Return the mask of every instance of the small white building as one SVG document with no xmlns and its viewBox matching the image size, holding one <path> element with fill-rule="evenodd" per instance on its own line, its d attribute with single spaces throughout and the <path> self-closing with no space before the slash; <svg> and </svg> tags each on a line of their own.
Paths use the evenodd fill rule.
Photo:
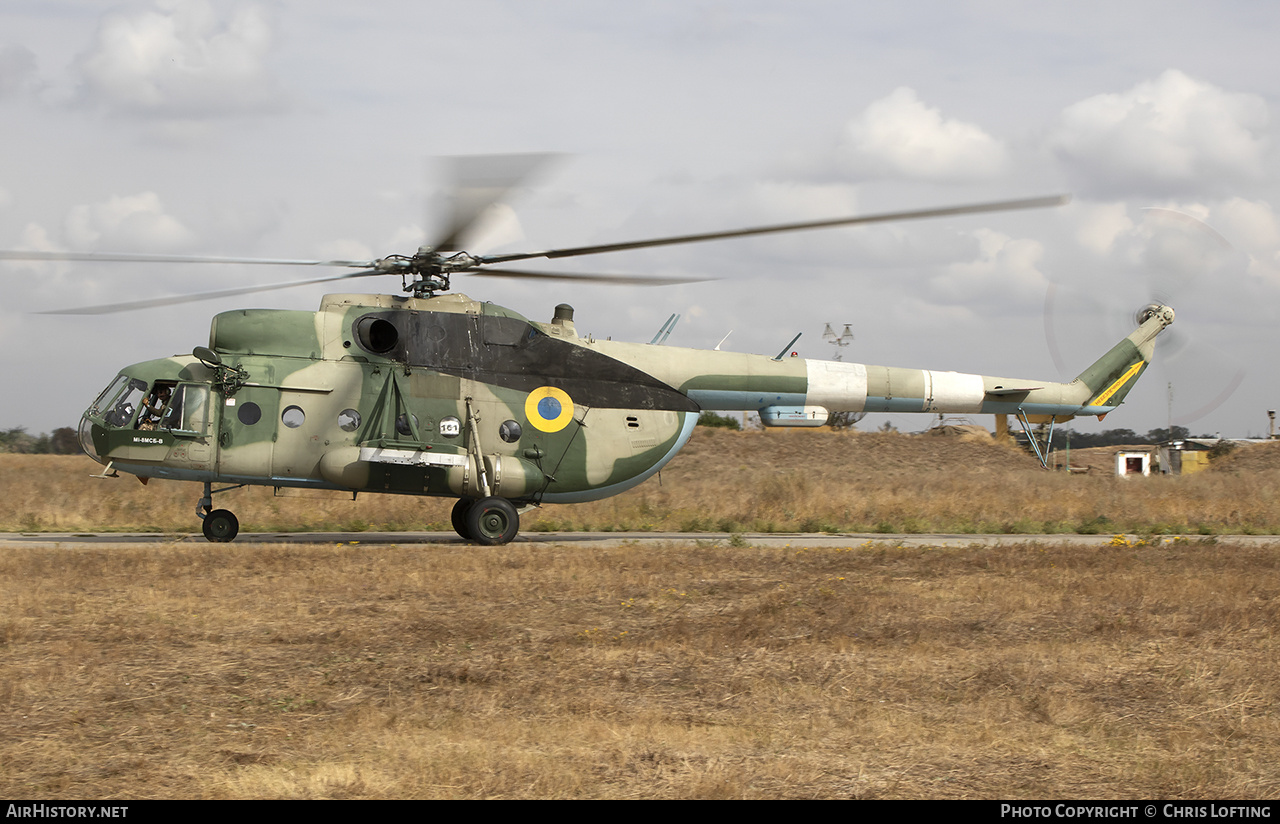
<svg viewBox="0 0 1280 824">
<path fill-rule="evenodd" d="M 1150 451 L 1117 451 L 1116 456 L 1116 475 L 1124 477 L 1135 475 L 1147 476 L 1151 475 L 1151 461 L 1152 455 Z"/>
</svg>

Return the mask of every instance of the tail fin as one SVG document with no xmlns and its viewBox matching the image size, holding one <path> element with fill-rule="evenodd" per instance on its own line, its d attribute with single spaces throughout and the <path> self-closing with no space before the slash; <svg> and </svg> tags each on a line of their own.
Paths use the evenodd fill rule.
<svg viewBox="0 0 1280 824">
<path fill-rule="evenodd" d="M 1170 307 L 1152 303 L 1139 314 L 1140 325 L 1137 329 L 1079 375 L 1073 382 L 1087 387 L 1089 399 L 1085 407 L 1112 409 L 1121 404 L 1153 358 L 1155 338 L 1174 320 L 1174 312 Z"/>
</svg>

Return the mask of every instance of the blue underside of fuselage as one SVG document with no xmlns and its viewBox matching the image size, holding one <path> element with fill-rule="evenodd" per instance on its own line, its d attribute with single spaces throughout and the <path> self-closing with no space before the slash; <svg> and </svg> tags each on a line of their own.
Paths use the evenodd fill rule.
<svg viewBox="0 0 1280 824">
<path fill-rule="evenodd" d="M 697 389 L 689 391 L 688 396 L 704 410 L 723 411 L 750 411 L 772 406 L 803 406 L 806 402 L 804 393 L 768 393 L 722 390 L 702 390 Z"/>
<path fill-rule="evenodd" d="M 805 393 L 764 393 L 720 390 L 691 390 L 688 395 L 704 410 L 725 411 L 751 411 L 773 406 L 804 406 L 809 403 Z M 1021 411 L 1028 415 L 1093 416 L 1107 414 L 1116 406 L 1091 406 L 1077 407 L 1063 404 L 984 400 L 979 411 L 972 414 L 1016 414 Z M 891 398 L 870 396 L 865 399 L 862 409 L 854 411 L 893 413 L 919 413 L 926 410 L 925 400 L 918 397 Z"/>
</svg>

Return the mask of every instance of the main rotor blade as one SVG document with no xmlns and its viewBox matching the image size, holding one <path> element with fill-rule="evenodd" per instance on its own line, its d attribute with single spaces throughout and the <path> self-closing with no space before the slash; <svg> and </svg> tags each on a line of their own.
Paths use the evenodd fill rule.
<svg viewBox="0 0 1280 824">
<path fill-rule="evenodd" d="M 281 289 L 367 276 L 388 274 L 380 270 L 373 269 L 351 273 L 279 283 L 236 288 L 111 304 L 45 311 L 38 314 L 87 315 L 107 314 L 147 308 L 152 308 Z"/>
<path fill-rule="evenodd" d="M 85 261 L 108 262 L 169 263 L 192 263 L 321 266 L 367 268 L 375 265 L 376 261 L 320 260 L 309 260 L 199 256 L 155 254 L 43 251 L 0 250 L 0 260 L 39 261 Z"/>
<path fill-rule="evenodd" d="M 700 242 L 740 237 L 893 221 L 1055 206 L 1068 203 L 1070 195 L 1054 196 L 878 214 L 783 224 L 719 232 L 686 235 L 620 243 L 577 247 L 543 251 L 482 256 L 477 258 L 482 264 L 507 262 L 535 258 L 557 258 L 604 253 L 635 249 Z"/>
<path fill-rule="evenodd" d="M 651 286 L 685 284 L 710 281 L 712 278 L 690 278 L 592 274 L 588 273 L 564 273 L 486 268 L 466 271 L 464 274 L 471 276 L 557 280 L 606 283 L 618 285 L 640 285 Z"/>
<path fill-rule="evenodd" d="M 447 224 L 442 231 L 439 241 L 431 246 L 434 250 L 443 252 L 461 251 L 466 234 L 489 207 L 504 200 L 509 192 L 557 157 L 553 154 L 516 154 L 512 155 L 485 155 L 442 158 L 449 177 Z"/>
</svg>

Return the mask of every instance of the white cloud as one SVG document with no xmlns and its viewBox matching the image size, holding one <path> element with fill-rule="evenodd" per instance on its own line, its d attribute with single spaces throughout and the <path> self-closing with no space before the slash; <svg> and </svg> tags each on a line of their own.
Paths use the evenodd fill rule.
<svg viewBox="0 0 1280 824">
<path fill-rule="evenodd" d="M 1192 191 L 1219 191 L 1263 177 L 1269 115 L 1265 101 L 1258 95 L 1229 92 L 1171 69 L 1153 81 L 1141 83 L 1123 94 L 1101 94 L 1076 103 L 1063 111 L 1050 142 L 1084 192 L 1167 195 Z"/>
<path fill-rule="evenodd" d="M 496 249 L 525 240 L 524 231 L 516 213 L 507 203 L 494 203 L 482 211 L 464 236 L 464 245 L 475 253 L 489 253 Z M 420 235 L 417 243 L 430 242 L 421 240 Z"/>
<path fill-rule="evenodd" d="M 36 223 L 28 223 L 23 228 L 18 248 L 26 250 L 39 251 L 64 251 L 52 240 L 44 227 Z"/>
<path fill-rule="evenodd" d="M 30 279 L 24 283 L 24 287 L 37 292 L 51 277 L 59 277 L 66 272 L 67 266 L 64 262 L 52 261 L 37 261 L 7 260 L 0 263 L 5 271 L 26 273 L 39 276 Z M 25 225 L 20 232 L 16 248 L 21 250 L 46 252 L 65 251 L 54 242 L 45 227 L 37 223 L 31 222 Z"/>
<path fill-rule="evenodd" d="M 965 305 L 982 304 L 996 306 L 1007 304 L 1010 298 L 1026 303 L 1034 303 L 1043 299 L 1049 281 L 1038 268 L 1045 250 L 1039 241 L 1012 237 L 986 228 L 974 231 L 979 247 L 979 257 L 971 262 L 949 265 L 943 275 L 930 279 L 930 295 L 940 301 Z"/>
<path fill-rule="evenodd" d="M 409 254 L 428 241 L 428 237 L 421 226 L 417 224 L 410 224 L 399 227 L 391 234 L 386 244 L 386 250 L 378 254 Z"/>
<path fill-rule="evenodd" d="M 1248 259 L 1246 269 L 1250 275 L 1261 278 L 1273 284 L 1280 285 L 1280 219 L 1268 203 L 1234 198 L 1215 209 L 1214 218 L 1222 232 L 1236 248 L 1242 250 Z"/>
<path fill-rule="evenodd" d="M 12 96 L 33 87 L 37 80 L 37 67 L 34 52 L 23 46 L 10 44 L 0 47 L 0 98 Z"/>
<path fill-rule="evenodd" d="M 952 119 L 944 119 L 939 110 L 924 105 L 911 88 L 902 87 L 872 104 L 847 126 L 841 149 L 842 159 L 853 174 L 872 177 L 900 177 L 947 182 L 973 181 L 993 177 L 1005 167 L 1007 153 L 1004 144 L 975 125 Z"/>
<path fill-rule="evenodd" d="M 1106 255 L 1112 250 L 1118 238 L 1132 230 L 1135 223 L 1128 217 L 1126 205 L 1120 203 L 1112 204 L 1094 204 L 1080 205 L 1072 208 L 1079 216 L 1076 232 L 1076 238 L 1081 245 L 1099 255 Z"/>
<path fill-rule="evenodd" d="M 112 110 L 184 118 L 200 118 L 231 113 L 260 112 L 279 108 L 283 99 L 265 63 L 272 51 L 273 35 L 268 15 L 261 6 L 247 2 L 228 9 L 202 0 L 157 0 L 154 7 L 145 11 L 108 13 L 102 20 L 92 47 L 78 62 L 88 96 Z"/>
<path fill-rule="evenodd" d="M 1280 221 L 1269 204 L 1237 198 L 1232 198 L 1213 210 L 1221 231 L 1236 246 L 1250 250 L 1275 252 L 1280 249 Z"/>
<path fill-rule="evenodd" d="M 177 219 L 166 213 L 160 198 L 153 192 L 145 192 L 136 195 L 111 197 L 106 203 L 75 206 L 69 214 L 66 223 L 66 233 L 72 247 L 91 251 L 106 250 L 137 251 L 142 252 L 175 250 L 189 247 L 193 238 L 192 233 Z"/>
<path fill-rule="evenodd" d="M 0 263 L 0 270 L 23 276 L 10 280 L 8 298 L 29 311 L 42 311 L 53 306 L 69 294 L 82 294 L 87 284 L 74 276 L 74 264 L 66 261 L 52 260 L 7 260 Z M 45 252 L 59 252 L 67 250 L 55 240 L 44 226 L 35 222 L 29 222 L 22 227 L 15 248 L 22 250 Z"/>
</svg>

